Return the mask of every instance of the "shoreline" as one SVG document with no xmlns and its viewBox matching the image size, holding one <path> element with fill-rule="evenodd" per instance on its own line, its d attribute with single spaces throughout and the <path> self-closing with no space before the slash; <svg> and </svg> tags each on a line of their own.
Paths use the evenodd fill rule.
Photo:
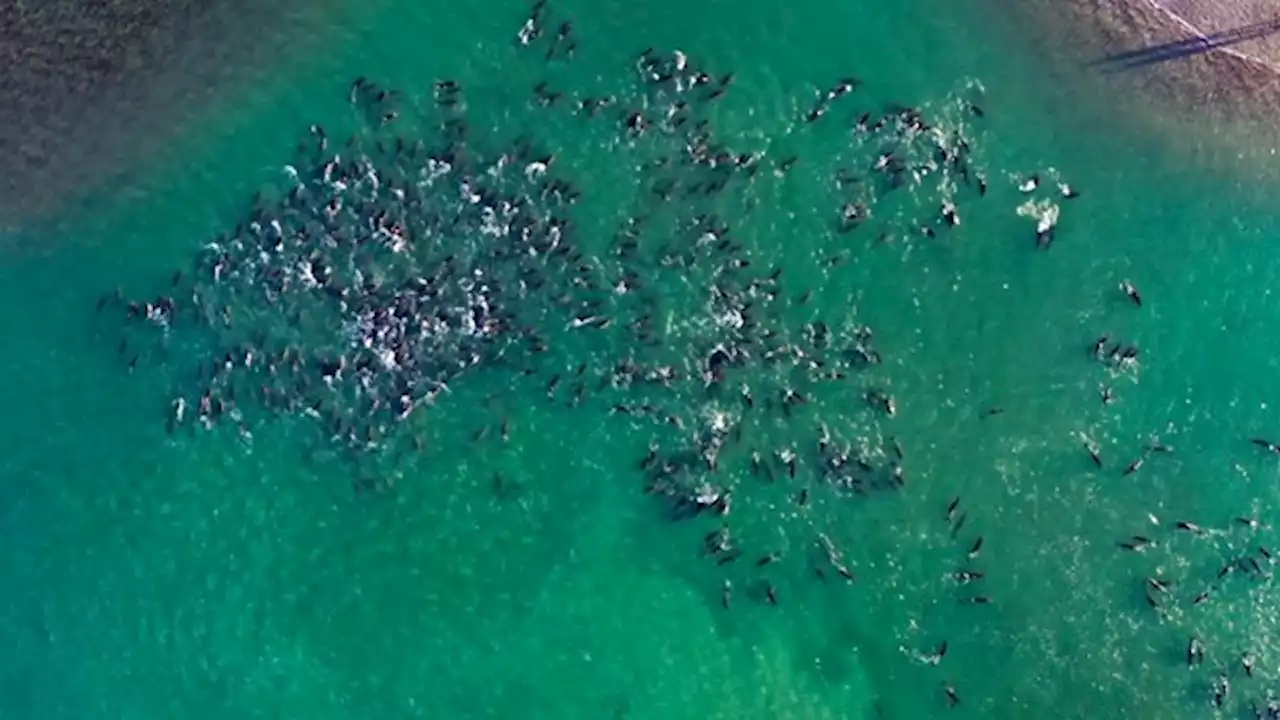
<svg viewBox="0 0 1280 720">
<path fill-rule="evenodd" d="M 1183 40 L 1206 32 L 1162 6 L 1159 0 L 1032 0 L 1016 7 L 1019 31 L 1024 33 L 1028 47 L 1045 55 L 1049 70 L 1071 86 L 1069 103 L 1093 107 L 1096 115 L 1115 118 L 1118 114 L 1137 130 L 1154 133 L 1175 147 L 1197 149 L 1212 165 L 1235 166 L 1260 145 L 1280 149 L 1280 127 L 1275 122 L 1273 107 L 1280 106 L 1280 67 L 1243 52 L 1240 47 L 1216 48 L 1204 53 L 1119 72 L 1107 72 L 1096 67 L 1100 60 L 1112 55 Z M 1011 8 L 1007 2 L 992 2 L 991 7 Z"/>
<path fill-rule="evenodd" d="M 82 0 L 57 0 L 34 10 L 15 5 L 0 11 L 0 56 L 10 69 L 0 87 L 0 224 L 18 226 L 50 217 L 121 172 L 143 162 L 188 127 L 226 89 L 266 71 L 290 50 L 278 35 L 321 14 L 332 3 L 324 2 L 312 8 L 302 1 L 286 0 L 264 10 L 249 0 L 225 0 L 204 4 L 191 0 L 168 3 L 146 0 L 137 3 L 100 5 Z"/>
<path fill-rule="evenodd" d="M 298 25 L 314 25 L 334 3 L 325 1 L 309 8 L 303 0 L 286 0 L 265 11 L 250 0 L 221 0 L 207 6 L 191 0 L 162 5 L 160 0 L 142 0 L 126 9 L 116 5 L 81 13 L 88 0 L 58 0 L 26 19 L 21 9 L 0 10 L 0 57 L 9 63 L 10 72 L 0 87 L 0 225 L 15 225 L 48 217 L 149 157 L 196 121 L 204 108 L 236 84 L 270 71 L 271 65 L 296 48 L 285 39 L 322 36 L 323 32 L 298 32 Z M 1280 34 L 1276 35 L 1276 57 L 1269 61 L 1232 46 L 1130 72 L 1103 75 L 1094 83 L 1139 123 L 1185 140 L 1194 125 L 1203 128 L 1207 118 L 1214 121 L 1213 135 L 1221 134 L 1219 125 L 1280 144 L 1271 108 L 1280 102 Z M 1033 0 L 1011 6 L 1047 38 L 1055 62 L 1073 66 L 1073 71 L 1106 55 L 1212 33 L 1165 7 L 1170 2 L 1195 2 L 1199 0 Z M 992 11 L 1011 9 L 1009 2 L 992 2 Z"/>
<path fill-rule="evenodd" d="M 1191 36 L 1203 39 L 1217 32 L 1222 32 L 1225 28 L 1211 30 L 1203 29 L 1189 18 L 1178 12 L 1161 4 L 1160 0 L 1129 0 L 1136 3 L 1145 3 L 1153 12 L 1163 15 L 1169 22 L 1186 30 Z M 1261 56 L 1238 50 L 1238 45 L 1246 45 L 1253 41 L 1245 41 L 1241 43 L 1211 49 L 1208 53 L 1219 52 L 1238 59 L 1243 62 L 1260 66 L 1267 71 L 1280 75 L 1280 63 L 1269 61 Z"/>
</svg>

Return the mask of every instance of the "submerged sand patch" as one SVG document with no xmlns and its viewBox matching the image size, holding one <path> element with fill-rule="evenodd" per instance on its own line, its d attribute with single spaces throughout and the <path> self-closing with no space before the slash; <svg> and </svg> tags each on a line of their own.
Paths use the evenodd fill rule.
<svg viewBox="0 0 1280 720">
<path fill-rule="evenodd" d="M 215 89 L 245 75 L 246 69 L 269 62 L 281 45 L 262 41 L 271 28 L 296 23 L 301 17 L 302 0 L 263 3 L 250 0 L 51 0 L 0 4 L 0 60 L 6 69 L 0 84 L 0 219 L 9 224 L 56 211 L 66 199 L 89 189 L 164 140 L 205 105 Z"/>
</svg>

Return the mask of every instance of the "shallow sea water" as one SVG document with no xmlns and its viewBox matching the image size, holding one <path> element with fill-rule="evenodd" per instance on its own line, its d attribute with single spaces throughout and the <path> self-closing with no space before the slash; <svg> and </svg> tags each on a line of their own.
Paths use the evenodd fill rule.
<svg viewBox="0 0 1280 720">
<path fill-rule="evenodd" d="M 1206 605 L 1189 604 L 1231 553 L 1276 542 L 1277 464 L 1246 442 L 1277 428 L 1275 221 L 1260 148 L 1238 173 L 1223 171 L 1223 146 L 1141 136 L 1080 78 L 1034 55 L 997 1 L 800 3 L 553 4 L 574 19 L 581 49 L 571 65 L 547 68 L 512 42 L 528 6 L 507 1 L 428 11 L 413 3 L 381 0 L 346 14 L 315 47 L 219 98 L 195 132 L 78 201 L 57 221 L 12 230 L 0 264 L 3 426 L 0 482 L 0 695 L 4 718 L 1045 718 L 1161 718 L 1211 714 L 1207 687 L 1219 666 L 1233 672 L 1232 718 L 1280 676 L 1279 596 L 1269 581 L 1234 578 Z M 678 48 L 737 82 L 713 117 L 722 133 L 777 156 L 800 155 L 790 177 L 753 187 L 754 211 L 736 222 L 759 265 L 785 264 L 788 294 L 814 290 L 795 318 L 870 324 L 887 362 L 872 373 L 900 399 L 898 417 L 872 424 L 853 389 L 815 398 L 847 439 L 869 433 L 901 439 L 910 480 L 903 493 L 852 503 L 832 494 L 796 509 L 786 488 L 740 489 L 734 530 L 756 547 L 800 552 L 816 531 L 833 537 L 859 579 L 851 587 L 818 583 L 798 561 L 767 569 L 781 594 L 778 608 L 740 596 L 728 614 L 719 605 L 722 578 L 745 584 L 752 568 L 721 569 L 698 557 L 708 523 L 665 521 L 635 466 L 650 438 L 648 428 L 605 416 L 605 406 L 566 408 L 496 374 L 472 374 L 424 417 L 427 451 L 403 464 L 356 469 L 319 444 L 304 419 L 259 424 L 248 446 L 230 432 L 165 435 L 169 382 L 163 365 L 125 372 L 115 325 L 92 311 L 103 292 L 154 293 L 211 236 L 240 221 L 254 190 L 278 184 L 308 123 L 321 122 L 335 135 L 357 123 L 345 99 L 351 77 L 373 77 L 425 106 L 439 77 L 464 84 L 475 134 L 534 133 L 556 148 L 584 191 L 582 224 L 606 237 L 634 204 L 634 174 L 612 131 L 528 112 L 529 90 L 540 78 L 598 93 L 621 84 L 641 49 Z M 851 150 L 847 117 L 807 126 L 797 122 L 818 89 L 851 72 L 867 81 L 852 103 L 870 109 L 894 100 L 939 109 L 980 82 L 986 118 L 963 118 L 992 186 L 986 198 L 962 202 L 963 226 L 938 240 L 831 234 L 830 169 Z M 1083 193 L 1063 206 L 1057 242 L 1040 253 L 1012 177 L 1051 168 Z M 948 577 L 979 533 L 988 607 L 967 606 Z M 1086 351 L 1104 332 L 1142 347 L 1139 370 L 1112 378 Z M 1141 579 L 1157 572 L 1185 578 L 1166 620 L 1146 608 Z M 352 493 L 358 471 L 395 479 L 394 491 L 372 496 Z M 1121 475 L 1153 435 L 1177 450 Z M 509 415 L 511 442 L 471 441 L 474 430 Z M 1188 673 L 1182 653 L 1191 634 L 1207 645 L 1206 667 Z M 1119 553 L 1115 544 L 1136 532 L 1162 541 L 1145 555 Z M 957 494 L 970 518 L 954 542 L 943 514 Z M 556 350 L 573 359 L 604 350 L 568 336 Z M 1081 448 L 1081 432 L 1098 441 L 1107 467 L 1098 472 Z M 936 668 L 914 658 L 946 638 L 950 653 Z M 1172 531 L 1181 519 L 1224 531 L 1200 538 Z M 1115 288 L 1131 277 L 1146 300 L 1137 310 Z M 1242 677 L 1237 658 L 1247 649 L 1257 656 L 1256 679 Z M 1230 524 L 1236 515 L 1256 515 L 1265 526 L 1253 532 Z M 843 249 L 855 259 L 831 271 L 820 260 Z M 1117 401 L 1104 409 L 1097 396 L 1100 382 L 1113 385 Z M 765 422 L 758 438 L 787 438 L 783 424 Z M 962 703 L 948 710 L 941 683 L 954 684 Z M 696 305 L 672 322 L 697 325 Z M 494 496 L 494 472 L 512 486 Z"/>
</svg>

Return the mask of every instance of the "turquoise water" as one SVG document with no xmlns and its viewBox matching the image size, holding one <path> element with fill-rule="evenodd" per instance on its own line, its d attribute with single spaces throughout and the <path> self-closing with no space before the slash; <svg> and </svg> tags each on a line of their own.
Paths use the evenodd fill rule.
<svg viewBox="0 0 1280 720">
<path fill-rule="evenodd" d="M 1247 441 L 1274 431 L 1275 378 L 1273 220 L 1265 147 L 1144 135 L 1089 79 L 1033 52 L 1000 2 L 747 4 L 700 0 L 667 6 L 556 2 L 581 37 L 575 61 L 548 69 L 512 42 L 528 8 L 515 2 L 429 11 L 385 0 L 346 11 L 254 79 L 216 94 L 197 128 L 78 200 L 58 220 L 14 227 L 3 249 L 4 435 L 0 515 L 7 530 L 0 560 L 0 678 L 5 718 L 362 718 L 366 717 L 661 718 L 1163 718 L 1210 712 L 1208 688 L 1219 667 L 1233 673 L 1227 709 L 1241 713 L 1277 676 L 1276 593 L 1268 581 L 1232 575 L 1207 604 L 1190 604 L 1234 555 L 1275 543 L 1276 464 Z M 602 406 L 569 409 L 496 374 L 471 375 L 425 416 L 421 455 L 355 466 L 320 442 L 303 419 L 258 424 L 248 445 L 231 432 L 167 436 L 164 426 L 176 362 L 124 370 L 118 324 L 94 313 L 96 298 L 117 287 L 136 297 L 159 292 L 207 238 L 240 222 L 255 190 L 278 185 L 307 124 L 320 121 L 336 136 L 358 125 L 345 91 L 358 74 L 403 90 L 411 108 L 426 108 L 436 78 L 464 84 L 476 135 L 534 133 L 554 147 L 583 190 L 582 226 L 605 241 L 633 205 L 635 174 L 611 130 L 529 110 L 529 89 L 541 79 L 596 95 L 622 85 L 636 54 L 647 46 L 682 50 L 714 70 L 738 75 L 712 122 L 740 146 L 801 159 L 786 179 L 753 185 L 751 214 L 731 217 L 758 266 L 785 265 L 787 295 L 813 290 L 813 301 L 786 311 L 795 322 L 867 323 L 886 362 L 870 376 L 899 399 L 896 418 L 872 420 L 852 389 L 814 397 L 838 437 L 898 438 L 909 480 L 904 492 L 857 502 L 817 492 L 807 508 L 794 506 L 792 486 L 739 486 L 734 531 L 756 553 L 785 549 L 789 560 L 766 569 L 717 567 L 699 557 L 708 522 L 668 522 L 637 471 L 651 428 L 606 416 Z M 963 119 L 992 190 L 962 203 L 963 226 L 940 239 L 831 234 L 830 169 L 853 158 L 846 121 L 798 124 L 815 91 L 852 72 L 867 81 L 855 103 L 910 102 L 944 114 L 980 83 L 987 117 Z M 1083 193 L 1063 206 L 1057 241 L 1040 253 L 1013 178 L 1051 169 Z M 818 582 L 800 559 L 818 531 L 833 538 L 858 580 L 850 586 Z M 1141 346 L 1138 369 L 1113 376 L 1086 354 L 1103 332 Z M 1181 580 L 1162 620 L 1143 601 L 1143 578 L 1159 573 Z M 948 574 L 965 565 L 981 568 L 990 606 L 968 606 Z M 778 607 L 751 600 L 745 588 L 759 574 L 779 587 Z M 1122 475 L 1152 436 L 1176 449 Z M 752 437 L 782 447 L 796 431 L 765 420 Z M 369 475 L 395 480 L 392 492 L 356 495 L 351 483 Z M 1205 667 L 1189 672 L 1182 655 L 1191 634 L 1207 646 Z M 953 541 L 944 514 L 956 494 L 969 520 Z M 1162 543 L 1140 556 L 1116 550 L 1133 533 Z M 511 442 L 472 436 L 510 417 Z M 1126 277 L 1144 293 L 1140 310 L 1115 289 Z M 945 638 L 950 651 L 937 667 L 918 660 Z M 720 608 L 723 578 L 740 588 L 730 612 Z M 1172 530 L 1179 519 L 1217 530 L 1200 537 Z M 1081 433 L 1101 446 L 1101 472 L 1082 449 Z M 1256 658 L 1256 679 L 1244 678 L 1237 659 L 1248 649 Z M 963 555 L 977 534 L 985 538 L 981 557 L 966 565 Z M 565 365 L 597 347 L 565 343 Z M 948 710 L 942 683 L 953 685 L 962 702 Z M 834 270 L 821 261 L 839 251 L 852 258 Z M 674 324 L 696 331 L 696 305 Z M 1260 519 L 1257 531 L 1231 523 L 1242 514 Z M 1098 401 L 1100 383 L 1114 387 L 1113 405 Z"/>
</svg>

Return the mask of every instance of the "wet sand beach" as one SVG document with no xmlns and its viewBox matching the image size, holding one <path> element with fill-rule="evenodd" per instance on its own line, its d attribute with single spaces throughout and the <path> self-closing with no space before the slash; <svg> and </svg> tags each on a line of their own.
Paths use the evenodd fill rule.
<svg viewBox="0 0 1280 720">
<path fill-rule="evenodd" d="M 1265 25 L 1280 18 L 1280 4 L 1272 0 L 1242 0 L 1238 2 L 1220 2 L 1212 0 L 1146 0 L 1153 5 L 1164 10 L 1186 26 L 1188 30 L 1198 35 L 1210 36 L 1240 28 Z M 1269 32 L 1265 36 L 1232 44 L 1223 51 L 1255 59 L 1274 69 L 1280 66 L 1280 39 L 1273 33 Z"/>
<path fill-rule="evenodd" d="M 1064 65 L 1097 69 L 1097 88 L 1112 97 L 1116 107 L 1135 121 L 1169 137 L 1196 144 L 1224 134 L 1227 146 L 1241 141 L 1240 133 L 1254 142 L 1275 143 L 1278 138 L 1271 111 L 1280 100 L 1280 77 L 1272 65 L 1280 40 L 1270 36 L 1146 66 L 1108 74 L 1105 60 L 1109 57 L 1269 20 L 1279 13 L 1268 0 L 1240 4 L 1208 2 L 1201 0 L 1072 0 L 1068 2 L 1031 2 L 1020 6 L 1032 32 L 1046 41 L 1042 49 Z"/>
</svg>

